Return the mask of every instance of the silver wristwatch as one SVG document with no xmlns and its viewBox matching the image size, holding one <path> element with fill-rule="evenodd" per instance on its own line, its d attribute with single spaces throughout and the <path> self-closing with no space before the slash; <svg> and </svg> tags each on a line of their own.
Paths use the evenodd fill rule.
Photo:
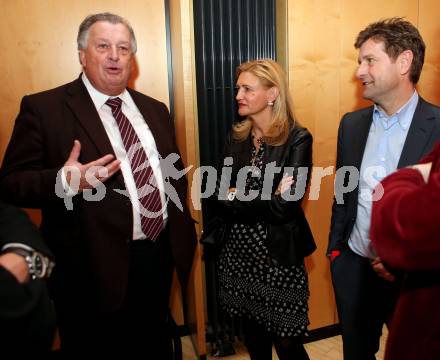
<svg viewBox="0 0 440 360">
<path fill-rule="evenodd" d="M 11 243 L 4 246 L 2 250 L 3 253 L 7 253 L 11 252 L 21 256 L 25 259 L 28 269 L 31 280 L 40 279 L 49 277 L 53 268 L 55 264 L 46 256 L 26 245 L 19 243 Z"/>
</svg>

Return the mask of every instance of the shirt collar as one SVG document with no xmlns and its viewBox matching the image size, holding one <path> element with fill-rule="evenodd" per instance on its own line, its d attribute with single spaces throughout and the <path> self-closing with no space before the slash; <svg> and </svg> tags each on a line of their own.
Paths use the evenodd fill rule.
<svg viewBox="0 0 440 360">
<path fill-rule="evenodd" d="M 99 91 L 92 85 L 90 81 L 87 77 L 83 71 L 81 78 L 89 93 L 91 97 L 96 109 L 99 111 L 109 98 L 119 97 L 129 108 L 132 104 L 132 100 L 126 88 L 121 94 L 114 96 L 110 96 L 103 93 Z"/>
<path fill-rule="evenodd" d="M 377 104 L 374 104 L 374 112 L 373 121 L 377 127 L 379 121 L 381 121 L 384 127 L 390 127 L 390 120 L 394 119 L 393 123 L 398 122 L 403 130 L 407 130 L 411 123 L 415 109 L 418 103 L 419 96 L 415 89 L 414 92 L 410 99 L 399 109 L 391 116 L 387 115 Z"/>
</svg>

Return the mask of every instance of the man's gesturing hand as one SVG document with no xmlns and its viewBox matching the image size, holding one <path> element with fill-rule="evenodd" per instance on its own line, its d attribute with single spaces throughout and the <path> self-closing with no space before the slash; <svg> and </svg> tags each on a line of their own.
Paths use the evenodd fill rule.
<svg viewBox="0 0 440 360">
<path fill-rule="evenodd" d="M 86 164 L 81 164 L 78 160 L 81 149 L 81 143 L 77 140 L 75 140 L 71 151 L 69 157 L 64 165 L 64 171 L 69 187 L 79 192 L 85 189 L 90 189 L 95 187 L 104 182 L 113 175 L 120 169 L 120 160 L 113 160 L 115 156 L 108 154 L 94 161 L 92 161 Z M 73 179 L 77 175 L 79 179 Z"/>
</svg>

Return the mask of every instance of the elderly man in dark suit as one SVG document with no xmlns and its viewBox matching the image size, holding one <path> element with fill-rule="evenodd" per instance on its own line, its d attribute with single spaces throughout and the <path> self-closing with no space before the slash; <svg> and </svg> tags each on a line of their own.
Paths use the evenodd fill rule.
<svg viewBox="0 0 440 360">
<path fill-rule="evenodd" d="M 407 21 L 399 18 L 393 18 L 371 24 L 358 34 L 355 46 L 359 51 L 357 76 L 363 85 L 363 97 L 374 102 L 374 106 L 344 115 L 339 128 L 337 157 L 336 196 L 333 207 L 328 255 L 331 260 L 331 270 L 343 339 L 344 360 L 370 360 L 375 358 L 383 325 L 390 319 L 395 304 L 399 282 L 380 260 L 370 242 L 369 233 L 372 201 L 381 196 L 380 192 L 373 193 L 374 186 L 384 177 L 399 168 L 417 163 L 419 159 L 429 152 L 440 137 L 440 109 L 424 101 L 414 88 L 419 79 L 424 60 L 425 45 L 417 29 Z M 351 173 L 344 171 L 344 167 L 350 167 Z"/>
<path fill-rule="evenodd" d="M 55 331 L 55 313 L 52 303 L 49 298 L 45 280 L 49 276 L 53 266 L 52 255 L 45 245 L 37 228 L 22 210 L 13 206 L 0 202 L 0 346 L 2 355 L 37 354 L 41 355 L 50 351 L 54 339 Z"/>
<path fill-rule="evenodd" d="M 56 257 L 57 265 L 50 285 L 57 312 L 62 350 L 69 354 L 82 353 L 87 349 L 93 349 L 98 353 L 135 352 L 167 360 L 172 354 L 166 323 L 173 268 L 176 268 L 182 288 L 186 287 L 195 248 L 195 229 L 186 204 L 187 183 L 185 178 L 176 176 L 183 168 L 174 139 L 174 132 L 166 105 L 127 87 L 136 48 L 136 40 L 133 30 L 126 20 L 116 15 L 105 13 L 88 16 L 81 24 L 78 33 L 78 49 L 83 72 L 77 80 L 54 89 L 23 98 L 21 107 L 5 157 L 1 172 L 1 195 L 19 206 L 42 208 L 42 231 Z M 178 158 L 177 162 L 164 161 L 170 154 L 172 159 Z"/>
</svg>

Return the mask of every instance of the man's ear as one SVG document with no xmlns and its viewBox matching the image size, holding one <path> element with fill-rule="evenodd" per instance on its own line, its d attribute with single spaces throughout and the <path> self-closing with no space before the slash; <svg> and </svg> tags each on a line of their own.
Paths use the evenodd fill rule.
<svg viewBox="0 0 440 360">
<path fill-rule="evenodd" d="M 86 62 L 85 59 L 85 52 L 83 50 L 79 50 L 78 53 L 80 64 L 84 67 Z"/>
<path fill-rule="evenodd" d="M 406 74 L 410 71 L 412 62 L 414 56 L 412 51 L 410 50 L 404 50 L 399 56 L 398 58 L 400 66 L 400 71 L 401 75 L 405 75 Z"/>
</svg>

